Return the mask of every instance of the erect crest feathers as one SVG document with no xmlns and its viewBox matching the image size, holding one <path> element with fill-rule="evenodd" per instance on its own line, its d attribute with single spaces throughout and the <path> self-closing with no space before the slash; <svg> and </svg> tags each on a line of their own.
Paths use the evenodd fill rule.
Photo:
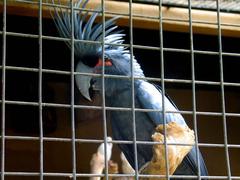
<svg viewBox="0 0 240 180">
<path fill-rule="evenodd" d="M 105 21 L 104 25 L 105 31 L 103 35 L 103 23 L 94 24 L 96 18 L 101 13 L 100 8 L 96 9 L 89 17 L 89 12 L 85 10 L 87 4 L 89 0 L 79 0 L 73 4 L 74 8 L 72 13 L 70 8 L 63 9 L 59 6 L 54 6 L 54 12 L 52 15 L 58 31 L 61 37 L 68 38 L 72 38 L 72 23 L 74 26 L 74 39 L 77 40 L 100 41 L 102 41 L 104 34 L 104 41 L 106 44 L 104 47 L 105 51 L 112 50 L 117 50 L 124 51 L 125 48 L 121 45 L 123 41 L 123 36 L 126 34 L 122 34 L 121 31 L 116 30 L 117 28 L 115 22 L 118 17 L 113 18 Z M 89 53 L 94 54 L 101 54 L 102 50 L 102 46 L 101 43 L 94 43 L 79 41 L 74 43 L 74 51 L 76 56 L 80 57 Z M 68 48 L 71 48 L 71 42 L 67 41 Z M 117 44 L 117 46 L 113 46 L 108 44 Z M 58 4 L 61 5 L 60 0 L 58 0 Z M 55 0 L 51 0 L 53 5 Z M 73 16 L 73 24 L 72 21 L 72 14 Z"/>
</svg>

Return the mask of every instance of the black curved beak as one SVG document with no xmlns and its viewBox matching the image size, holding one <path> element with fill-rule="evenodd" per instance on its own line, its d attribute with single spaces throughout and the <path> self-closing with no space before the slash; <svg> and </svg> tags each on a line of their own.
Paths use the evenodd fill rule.
<svg viewBox="0 0 240 180">
<path fill-rule="evenodd" d="M 91 87 L 92 81 L 91 83 L 92 77 L 89 75 L 78 74 L 75 76 L 75 80 L 78 88 L 80 92 L 84 97 L 90 101 L 92 101 L 89 94 L 89 88 Z M 94 69 L 94 68 L 89 67 L 84 64 L 80 61 L 77 65 L 76 70 L 76 72 L 83 73 L 93 73 Z"/>
</svg>

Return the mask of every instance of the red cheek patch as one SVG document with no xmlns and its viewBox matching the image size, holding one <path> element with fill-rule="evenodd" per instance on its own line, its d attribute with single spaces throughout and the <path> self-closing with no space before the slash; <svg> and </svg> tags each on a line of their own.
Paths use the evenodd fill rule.
<svg viewBox="0 0 240 180">
<path fill-rule="evenodd" d="M 105 59 L 104 63 L 103 65 L 103 60 L 101 59 L 99 59 L 97 64 L 96 67 L 100 66 L 104 66 L 102 65 L 107 66 L 112 66 L 112 63 L 110 59 Z"/>
</svg>

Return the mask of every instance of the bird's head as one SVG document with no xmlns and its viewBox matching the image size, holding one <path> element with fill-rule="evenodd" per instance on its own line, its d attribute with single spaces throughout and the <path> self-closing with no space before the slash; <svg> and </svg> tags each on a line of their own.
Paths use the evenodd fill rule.
<svg viewBox="0 0 240 180">
<path fill-rule="evenodd" d="M 60 7 L 55 7 L 53 16 L 55 24 L 61 37 L 68 38 L 72 38 L 72 23 L 71 19 L 73 14 L 74 38 L 75 39 L 74 48 L 75 60 L 77 61 L 76 66 L 76 72 L 80 73 L 75 76 L 76 83 L 78 88 L 83 96 L 89 100 L 91 100 L 89 93 L 89 89 L 92 84 L 95 90 L 101 90 L 101 77 L 93 77 L 84 73 L 91 73 L 102 74 L 104 68 L 104 74 L 117 75 L 131 75 L 131 58 L 134 65 L 134 73 L 138 75 L 143 75 L 142 71 L 140 67 L 137 63 L 133 56 L 131 57 L 129 51 L 122 45 L 125 34 L 118 30 L 115 22 L 118 17 L 113 18 L 105 21 L 105 23 L 94 24 L 96 18 L 99 14 L 99 11 L 97 9 L 87 20 L 88 12 L 81 10 L 71 12 L 70 10 L 63 11 Z M 89 1 L 87 0 L 80 0 L 74 4 L 74 7 L 84 9 Z M 73 47 L 70 41 L 66 41 L 69 48 L 73 48 Z M 112 81 L 110 79 L 106 78 L 106 83 Z M 101 43 L 104 42 L 104 45 Z"/>
<path fill-rule="evenodd" d="M 76 84 L 80 92 L 86 99 L 91 100 L 89 93 L 89 89 L 91 88 L 96 91 L 102 91 L 102 77 L 101 75 L 104 69 L 104 75 L 112 75 L 131 76 L 131 70 L 130 55 L 125 53 L 118 50 L 112 50 L 110 51 L 105 51 L 105 56 L 98 56 L 92 55 L 86 56 L 77 63 L 76 69 L 77 75 L 75 76 Z M 106 95 L 111 95 L 116 89 L 120 90 L 129 83 L 130 85 L 130 80 L 125 78 L 121 79 L 109 77 L 105 77 L 105 89 Z M 93 73 L 97 75 L 95 76 L 87 75 L 86 73 Z"/>
</svg>

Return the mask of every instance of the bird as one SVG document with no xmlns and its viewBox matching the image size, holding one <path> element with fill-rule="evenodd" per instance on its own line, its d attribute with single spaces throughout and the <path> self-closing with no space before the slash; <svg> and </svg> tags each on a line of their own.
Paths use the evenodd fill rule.
<svg viewBox="0 0 240 180">
<path fill-rule="evenodd" d="M 119 16 L 108 19 L 103 22 L 96 23 L 96 18 L 101 15 L 102 8 L 96 8 L 95 11 L 90 13 L 85 11 L 87 5 L 90 0 L 77 0 L 73 5 L 78 10 L 71 11 L 71 9 L 62 10 L 61 7 L 54 6 L 54 11 L 52 14 L 55 24 L 60 36 L 69 39 L 73 37 L 76 41 L 71 45 L 72 41 L 66 41 L 67 45 L 70 49 L 74 47 L 74 58 L 76 62 L 75 71 L 75 82 L 80 94 L 90 101 L 92 100 L 89 91 L 92 88 L 96 92 L 100 92 L 104 97 L 106 107 L 124 108 L 131 109 L 126 111 L 116 110 L 107 110 L 107 114 L 112 131 L 112 136 L 114 140 L 135 141 L 153 142 L 151 138 L 157 126 L 166 123 L 174 122 L 180 125 L 187 126 L 184 118 L 179 112 L 178 108 L 166 93 L 163 94 L 163 89 L 159 86 L 147 81 L 140 65 L 131 51 L 123 45 L 125 35 L 123 31 L 115 24 Z M 134 143 L 119 143 L 118 145 L 129 163 L 135 171 L 138 170 L 153 158 L 152 145 L 141 143 L 134 146 Z M 208 176 L 208 171 L 201 153 L 198 147 L 194 146 L 190 152 L 185 157 L 174 173 L 176 175 L 195 175 Z M 105 77 L 103 81 L 101 76 L 92 76 L 79 73 L 91 73 L 109 75 L 109 77 Z M 130 110 L 135 109 L 149 109 L 157 111 L 135 111 L 134 113 Z M 112 76 L 119 76 L 123 78 L 113 78 Z M 198 163 L 199 165 L 200 175 L 198 172 Z M 171 112 L 163 113 L 163 110 Z M 198 153 L 198 161 L 197 158 L 197 151 Z"/>
</svg>

